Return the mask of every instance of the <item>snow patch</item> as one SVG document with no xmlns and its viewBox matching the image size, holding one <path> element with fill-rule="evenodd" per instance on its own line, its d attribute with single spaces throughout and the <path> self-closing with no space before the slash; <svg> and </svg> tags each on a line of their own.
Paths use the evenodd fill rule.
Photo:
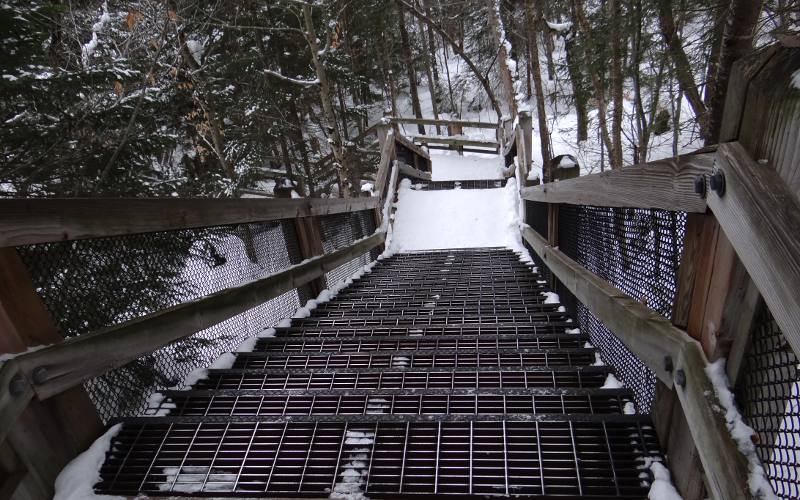
<svg viewBox="0 0 800 500">
<path fill-rule="evenodd" d="M 117 435 L 122 428 L 122 424 L 118 424 L 112 427 L 92 444 L 88 450 L 79 455 L 64 467 L 56 479 L 54 500 L 65 500 L 118 499 L 122 500 L 123 497 L 116 496 L 98 495 L 94 493 L 93 486 L 101 480 L 100 469 L 105 460 L 107 452 L 110 448 L 112 439 Z"/>
<path fill-rule="evenodd" d="M 609 373 L 602 387 L 600 388 L 607 389 L 620 389 L 624 387 L 624 384 L 616 378 L 614 374 Z"/>
<path fill-rule="evenodd" d="M 653 500 L 683 500 L 673 485 L 670 478 L 670 474 L 667 468 L 656 459 L 648 457 L 644 459 L 645 461 L 645 468 L 649 468 L 652 473 L 654 480 L 650 487 L 648 494 L 648 499 Z"/>
<path fill-rule="evenodd" d="M 553 292 L 543 292 L 540 294 L 546 297 L 544 303 L 547 304 L 559 304 L 560 302 L 560 298 L 558 294 Z"/>
<path fill-rule="evenodd" d="M 752 494 L 755 498 L 767 500 L 777 499 L 766 476 L 760 460 L 757 455 L 756 449 L 751 437 L 755 434 L 753 429 L 747 425 L 736 407 L 734 397 L 729 388 L 729 384 L 725 369 L 726 360 L 722 358 L 707 365 L 705 369 L 707 375 L 711 381 L 717 398 L 724 409 L 724 415 L 727 426 L 740 451 L 748 459 L 748 485 Z M 723 409 L 718 409 L 721 413 Z"/>
</svg>

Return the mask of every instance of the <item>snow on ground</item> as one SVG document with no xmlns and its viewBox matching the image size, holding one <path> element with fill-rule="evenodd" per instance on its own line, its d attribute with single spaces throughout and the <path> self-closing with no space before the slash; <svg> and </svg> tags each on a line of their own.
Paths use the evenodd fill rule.
<svg viewBox="0 0 800 500">
<path fill-rule="evenodd" d="M 518 251 L 522 250 L 518 226 L 516 182 L 510 178 L 505 188 L 489 189 L 467 189 L 424 191 L 413 190 L 410 180 L 404 178 L 398 190 L 398 202 L 391 245 L 392 250 L 398 252 L 437 249 L 483 247 L 508 247 Z"/>
<path fill-rule="evenodd" d="M 443 151 L 441 152 L 431 152 L 430 156 L 433 164 L 432 175 L 432 181 L 491 179 L 503 179 L 503 170 L 497 155 L 475 154 L 466 153 L 462 156 L 454 151 Z"/>
</svg>

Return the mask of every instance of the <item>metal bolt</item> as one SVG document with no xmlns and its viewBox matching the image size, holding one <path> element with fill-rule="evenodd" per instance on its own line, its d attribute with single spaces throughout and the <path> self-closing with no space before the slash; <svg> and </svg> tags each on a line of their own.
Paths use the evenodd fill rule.
<svg viewBox="0 0 800 500">
<path fill-rule="evenodd" d="M 9 383 L 9 391 L 13 396 L 17 396 L 21 395 L 24 391 L 27 385 L 25 378 L 20 374 L 18 374 L 13 377 Z"/>
<path fill-rule="evenodd" d="M 686 379 L 685 372 L 681 369 L 680 369 L 675 372 L 675 383 L 681 387 L 685 387 L 686 383 Z"/>
<path fill-rule="evenodd" d="M 712 190 L 720 197 L 724 196 L 726 185 L 725 176 L 723 171 L 716 169 L 711 175 L 709 179 L 709 185 Z"/>
<path fill-rule="evenodd" d="M 705 175 L 702 174 L 695 177 L 694 182 L 694 189 L 695 193 L 699 195 L 702 199 L 706 197 L 706 190 Z"/>
<path fill-rule="evenodd" d="M 32 380 L 36 385 L 40 385 L 46 382 L 48 378 L 47 368 L 41 366 L 34 369 L 31 375 Z"/>
<path fill-rule="evenodd" d="M 664 368 L 668 373 L 672 372 L 674 368 L 673 363 L 671 356 L 668 355 L 664 357 Z"/>
</svg>

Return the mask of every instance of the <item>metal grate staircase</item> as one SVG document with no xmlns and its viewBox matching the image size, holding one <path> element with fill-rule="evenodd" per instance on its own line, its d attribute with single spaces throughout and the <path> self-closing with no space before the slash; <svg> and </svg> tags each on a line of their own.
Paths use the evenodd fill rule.
<svg viewBox="0 0 800 500">
<path fill-rule="evenodd" d="M 659 456 L 658 441 L 648 416 L 624 414 L 634 399 L 629 389 L 601 389 L 611 368 L 596 364 L 596 353 L 584 335 L 566 332 L 573 325 L 558 304 L 544 304 L 545 281 L 510 250 L 489 248 L 402 254 L 383 260 L 369 273 L 303 319 L 295 319 L 272 338 L 259 339 L 253 352 L 238 353 L 231 369 L 213 369 L 189 391 L 167 391 L 157 410 L 170 409 L 165 415 L 128 418 L 113 443 L 95 489 L 103 494 L 274 497 L 391 497 L 421 495 L 646 498 L 649 479 L 645 459 Z"/>
</svg>

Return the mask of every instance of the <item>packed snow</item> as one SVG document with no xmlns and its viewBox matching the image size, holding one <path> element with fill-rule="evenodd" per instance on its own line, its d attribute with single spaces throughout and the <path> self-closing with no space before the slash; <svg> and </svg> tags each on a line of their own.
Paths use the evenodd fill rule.
<svg viewBox="0 0 800 500">
<path fill-rule="evenodd" d="M 56 479 L 54 500 L 87 500 L 96 499 L 115 500 L 124 498 L 116 496 L 98 495 L 94 493 L 93 486 L 100 481 L 100 469 L 105 460 L 106 454 L 110 447 L 112 439 L 117 435 L 122 428 L 122 424 L 117 424 L 110 429 L 93 443 L 89 449 L 78 456 L 65 466 Z"/>
<path fill-rule="evenodd" d="M 645 461 L 644 468 L 650 470 L 653 476 L 653 481 L 650 486 L 648 494 L 648 499 L 653 500 L 683 500 L 681 496 L 672 484 L 669 471 L 661 462 L 652 458 L 648 457 L 643 460 Z"/>
<path fill-rule="evenodd" d="M 466 153 L 462 156 L 456 152 L 446 151 L 439 153 L 431 153 L 431 159 L 433 164 L 432 175 L 432 181 L 466 180 L 497 179 L 503 179 L 503 168 L 497 155 L 472 154 Z"/>
<path fill-rule="evenodd" d="M 505 247 L 524 252 L 519 234 L 518 195 L 515 179 L 509 179 L 505 188 L 489 189 L 469 189 L 434 191 L 413 191 L 409 179 L 403 179 L 398 190 L 398 202 L 391 248 L 397 252 L 452 248 Z"/>
</svg>

